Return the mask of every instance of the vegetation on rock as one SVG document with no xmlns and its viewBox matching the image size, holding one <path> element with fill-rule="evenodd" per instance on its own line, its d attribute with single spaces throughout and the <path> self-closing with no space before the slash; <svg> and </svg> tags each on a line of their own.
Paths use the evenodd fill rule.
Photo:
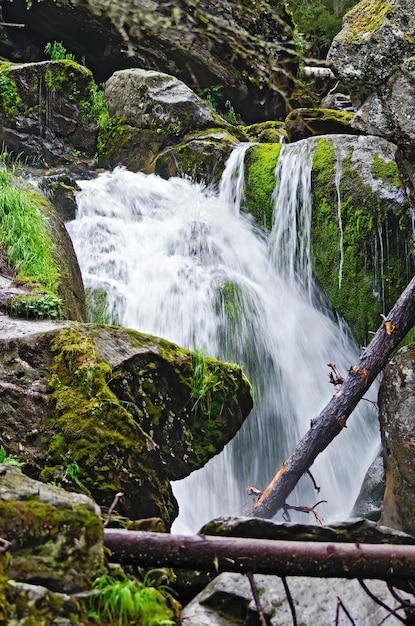
<svg viewBox="0 0 415 626">
<path fill-rule="evenodd" d="M 44 201 L 32 186 L 25 182 L 23 177 L 19 176 L 18 164 L 9 162 L 9 153 L 3 152 L 0 157 L 0 241 L 6 250 L 8 263 L 15 273 L 17 280 L 31 287 L 31 293 L 21 295 L 10 301 L 9 310 L 10 314 L 32 317 L 61 317 L 61 299 L 58 295 L 60 274 L 53 254 L 54 244 L 49 223 L 40 208 Z"/>
<path fill-rule="evenodd" d="M 281 148 L 281 144 L 273 143 L 256 144 L 249 148 L 245 156 L 245 201 L 250 213 L 254 216 L 258 224 L 270 230 L 272 226 L 273 205 L 272 196 L 276 184 L 275 175 L 275 169 Z"/>
</svg>

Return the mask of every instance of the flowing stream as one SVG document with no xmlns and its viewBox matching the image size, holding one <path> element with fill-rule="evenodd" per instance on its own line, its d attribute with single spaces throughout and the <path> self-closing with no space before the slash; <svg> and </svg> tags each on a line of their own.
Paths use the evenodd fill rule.
<svg viewBox="0 0 415 626">
<path fill-rule="evenodd" d="M 335 390 L 328 382 L 328 362 L 333 362 L 344 375 L 360 354 L 344 324 L 333 317 L 313 282 L 310 258 L 311 180 L 312 140 L 282 147 L 276 173 L 274 226 L 271 235 L 258 227 L 250 216 L 239 209 L 243 200 L 243 157 L 248 145 L 242 144 L 231 154 L 218 191 L 180 178 L 164 179 L 119 168 L 79 184 L 77 219 L 67 225 L 75 247 L 86 287 L 106 292 L 112 322 L 163 337 L 190 349 L 198 349 L 211 356 L 241 364 L 253 386 L 255 407 L 234 440 L 204 467 L 172 485 L 181 511 L 173 529 L 177 532 L 195 532 L 206 522 L 219 515 L 240 515 L 252 504 L 245 491 L 248 485 L 263 490 Z M 316 495 L 309 477 L 302 478 L 289 503 L 309 506 L 322 499 L 329 501 L 317 510 L 326 521 L 348 517 L 366 470 L 378 447 L 377 413 L 370 402 L 361 402 L 341 434 L 316 461 L 311 470 L 322 491 Z M 304 513 L 291 519 L 312 522 Z"/>
</svg>

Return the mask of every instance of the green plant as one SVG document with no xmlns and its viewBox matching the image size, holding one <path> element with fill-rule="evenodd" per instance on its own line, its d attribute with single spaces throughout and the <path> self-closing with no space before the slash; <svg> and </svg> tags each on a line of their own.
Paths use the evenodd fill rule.
<svg viewBox="0 0 415 626">
<path fill-rule="evenodd" d="M 89 90 L 90 98 L 81 103 L 81 111 L 83 115 L 95 121 L 98 131 L 98 151 L 102 150 L 105 145 L 105 137 L 111 130 L 113 125 L 111 121 L 108 109 L 107 102 L 105 95 L 105 84 L 97 85 L 93 80 L 89 86 Z"/>
<path fill-rule="evenodd" d="M 173 611 L 169 607 L 161 589 L 146 585 L 150 581 L 142 582 L 124 577 L 120 574 L 120 578 L 107 574 L 96 579 L 93 584 L 93 591 L 90 597 L 90 606 L 89 617 L 97 621 L 107 620 L 120 626 L 134 621 L 142 626 L 171 626 L 175 624 Z"/>
<path fill-rule="evenodd" d="M 0 464 L 11 465 L 20 468 L 24 465 L 24 463 L 17 460 L 12 454 L 6 455 L 6 451 L 2 445 L 0 448 Z"/>
<path fill-rule="evenodd" d="M 24 295 L 20 295 L 12 299 L 8 305 L 8 314 L 13 317 L 23 317 L 39 319 L 47 318 L 52 319 L 59 319 L 62 315 L 62 300 L 60 297 L 48 294 L 26 294 Z"/>
<path fill-rule="evenodd" d="M 75 56 L 67 51 L 62 42 L 55 41 L 52 43 L 48 42 L 45 47 L 45 53 L 49 56 L 50 60 L 54 61 L 63 60 L 68 60 L 75 61 Z"/>
<path fill-rule="evenodd" d="M 205 100 L 210 107 L 215 111 L 218 112 L 219 108 L 219 103 L 222 96 L 223 85 L 219 84 L 214 86 L 205 88 L 198 91 L 198 95 Z"/>
</svg>

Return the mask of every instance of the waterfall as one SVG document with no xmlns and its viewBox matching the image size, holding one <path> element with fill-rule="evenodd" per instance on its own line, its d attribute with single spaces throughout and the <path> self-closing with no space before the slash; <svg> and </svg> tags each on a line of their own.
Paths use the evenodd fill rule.
<svg viewBox="0 0 415 626">
<path fill-rule="evenodd" d="M 343 160 L 340 149 L 340 147 L 336 142 L 335 146 L 336 154 L 335 186 L 336 190 L 337 204 L 337 210 L 339 233 L 339 250 L 340 254 L 338 278 L 338 286 L 340 291 L 342 284 L 342 279 L 344 260 L 343 237 L 343 225 L 341 211 L 341 197 L 340 186 L 342 174 L 343 166 Z"/>
<path fill-rule="evenodd" d="M 80 183 L 77 218 L 68 224 L 86 287 L 93 290 L 105 289 L 111 318 L 119 325 L 158 335 L 190 349 L 199 349 L 211 356 L 241 364 L 253 386 L 254 409 L 233 441 L 204 467 L 173 486 L 181 511 L 173 529 L 178 532 L 194 532 L 215 516 L 243 514 L 251 504 L 245 491 L 248 485 L 263 489 L 335 391 L 328 383 L 328 362 L 334 362 L 343 375 L 358 358 L 358 349 L 344 326 L 323 307 L 316 304 L 325 300 L 315 296 L 309 250 L 311 206 L 309 180 L 313 142 L 283 146 L 276 173 L 274 230 L 270 235 L 255 224 L 252 216 L 238 211 L 243 190 L 243 158 L 247 145 L 240 146 L 229 159 L 218 194 L 214 189 L 179 178 L 164 179 L 119 168 Z M 311 470 L 322 491 L 317 496 L 308 477 L 304 477 L 290 498 L 292 504 L 311 505 L 323 498 L 329 501 L 318 510 L 325 520 L 345 518 L 350 512 L 366 470 L 379 444 L 375 410 L 369 402 L 361 402 L 343 432 L 316 461 Z M 296 519 L 313 522 L 301 513 Z"/>
</svg>

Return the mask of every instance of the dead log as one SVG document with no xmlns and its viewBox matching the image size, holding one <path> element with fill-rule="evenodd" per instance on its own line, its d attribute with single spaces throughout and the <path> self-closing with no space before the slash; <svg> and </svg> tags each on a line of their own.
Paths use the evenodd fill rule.
<svg viewBox="0 0 415 626">
<path fill-rule="evenodd" d="M 388 581 L 415 580 L 415 545 L 371 544 L 274 540 L 196 535 L 188 536 L 159 533 L 113 529 L 104 529 L 104 544 L 112 553 L 111 559 L 121 562 L 150 567 L 166 567 L 217 572 L 226 571 L 245 573 L 249 572 L 285 576 L 337 577 L 347 578 L 380 579 Z"/>
<path fill-rule="evenodd" d="M 250 510 L 247 515 L 265 518 L 270 518 L 286 505 L 286 500 L 302 476 L 311 466 L 316 458 L 345 427 L 348 418 L 358 403 L 387 362 L 389 357 L 409 331 L 415 324 L 415 276 L 411 281 L 379 328 L 370 344 L 363 352 L 358 364 L 350 367 L 349 375 L 317 418 L 310 419 L 310 428 L 298 444 L 294 451 Z"/>
</svg>

